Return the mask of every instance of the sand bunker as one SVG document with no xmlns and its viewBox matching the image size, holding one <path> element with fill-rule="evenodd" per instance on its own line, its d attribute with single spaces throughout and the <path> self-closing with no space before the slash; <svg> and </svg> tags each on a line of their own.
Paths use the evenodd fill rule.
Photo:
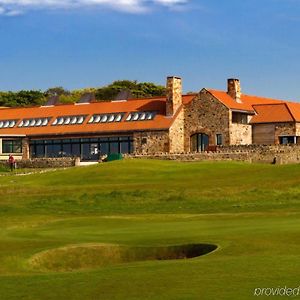
<svg viewBox="0 0 300 300">
<path fill-rule="evenodd" d="M 217 245 L 205 244 L 194 244 L 167 246 L 152 247 L 136 246 L 127 246 L 111 244 L 82 244 L 78 245 L 72 245 L 45 251 L 35 254 L 29 261 L 30 266 L 35 269 L 46 271 L 64 272 L 85 269 L 97 268 L 108 265 L 132 262 L 136 261 L 157 260 L 190 259 L 207 254 L 217 249 Z"/>
</svg>

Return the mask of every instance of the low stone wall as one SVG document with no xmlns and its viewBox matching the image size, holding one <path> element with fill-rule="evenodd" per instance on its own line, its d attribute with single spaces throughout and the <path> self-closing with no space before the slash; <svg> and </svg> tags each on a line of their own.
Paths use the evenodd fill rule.
<svg viewBox="0 0 300 300">
<path fill-rule="evenodd" d="M 179 153 L 175 154 L 163 153 L 158 153 L 154 155 L 127 155 L 126 158 L 140 158 L 159 159 L 168 160 L 191 161 L 237 161 L 265 163 L 274 163 L 281 164 L 296 163 L 300 163 L 300 145 L 274 145 L 270 146 L 264 145 L 254 145 L 244 146 L 232 146 L 220 147 L 215 151 L 211 152 L 191 153 Z"/>
<path fill-rule="evenodd" d="M 39 158 L 24 160 L 18 160 L 17 163 L 17 168 L 62 168 L 75 166 L 75 158 L 71 158 L 66 157 L 62 158 Z M 8 165 L 8 163 L 4 161 L 0 163 L 4 165 Z"/>
</svg>

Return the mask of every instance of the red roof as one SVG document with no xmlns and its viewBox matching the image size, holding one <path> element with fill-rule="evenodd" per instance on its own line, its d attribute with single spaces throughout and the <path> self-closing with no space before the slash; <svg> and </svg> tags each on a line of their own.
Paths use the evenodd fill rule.
<svg viewBox="0 0 300 300">
<path fill-rule="evenodd" d="M 0 128 L 0 135 L 14 134 L 15 135 L 54 135 L 67 134 L 90 133 L 103 133 L 129 131 L 146 130 L 153 130 L 168 129 L 172 124 L 177 115 L 170 117 L 166 117 L 166 99 L 161 97 L 148 99 L 133 99 L 126 101 L 96 102 L 85 104 L 72 104 L 23 108 L 9 108 L 0 110 L 0 120 L 19 120 L 17 124 L 12 128 Z M 123 113 L 125 114 L 121 122 L 110 122 L 89 124 L 88 122 L 93 114 L 104 114 L 107 113 Z M 87 115 L 85 121 L 80 125 L 67 125 L 53 126 L 51 125 L 57 117 L 64 116 L 71 116 L 73 115 Z M 47 126 L 33 127 L 18 127 L 22 119 L 37 118 L 52 118 Z M 126 118 L 130 112 L 146 112 L 149 111 L 154 111 L 156 114 L 153 120 L 133 121 L 126 121 Z M 188 103 L 194 95 L 183 96 L 183 102 Z"/>
<path fill-rule="evenodd" d="M 278 100 L 269 98 L 261 97 L 246 95 L 242 94 L 241 97 L 241 103 L 239 103 L 225 92 L 226 91 L 221 91 L 213 90 L 209 89 L 208 91 L 216 98 L 221 102 L 227 107 L 230 109 L 235 110 L 249 111 L 254 112 L 253 105 L 261 104 L 282 103 L 287 101 L 282 100 Z"/>
<path fill-rule="evenodd" d="M 276 104 L 271 104 L 255 105 L 253 106 L 257 114 L 251 119 L 250 123 L 254 124 L 255 123 L 266 123 L 287 122 L 294 122 L 295 120 L 291 112 L 288 107 L 287 103 L 280 103 Z"/>
<path fill-rule="evenodd" d="M 287 122 L 300 122 L 300 103 L 291 102 L 282 100 L 253 96 L 241 94 L 241 104 L 236 101 L 224 91 L 208 90 L 209 94 L 210 93 L 221 102 L 228 108 L 232 110 L 235 110 L 251 112 L 256 114 L 252 119 L 250 123 L 264 123 Z"/>
</svg>

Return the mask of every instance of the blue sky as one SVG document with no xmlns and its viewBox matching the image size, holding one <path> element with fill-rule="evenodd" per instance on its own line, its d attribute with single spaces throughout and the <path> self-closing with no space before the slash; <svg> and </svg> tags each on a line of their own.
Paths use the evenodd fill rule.
<svg viewBox="0 0 300 300">
<path fill-rule="evenodd" d="M 225 89 L 227 77 L 236 77 L 241 79 L 243 93 L 296 100 L 300 101 L 300 1 L 292 0 L 113 0 L 0 0 L 0 90 L 39 89 L 43 90 L 49 87 L 60 86 L 70 89 L 104 85 L 118 79 L 125 79 L 154 82 L 158 84 L 164 84 L 167 75 L 177 75 L 183 78 L 185 92 L 199 90 L 203 87 Z"/>
</svg>

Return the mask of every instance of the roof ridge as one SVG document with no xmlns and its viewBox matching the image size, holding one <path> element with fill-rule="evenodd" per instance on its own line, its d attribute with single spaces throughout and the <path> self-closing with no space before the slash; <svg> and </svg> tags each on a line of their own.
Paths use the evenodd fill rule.
<svg viewBox="0 0 300 300">
<path fill-rule="evenodd" d="M 284 102 L 297 103 L 295 104 L 299 103 L 300 105 L 300 102 L 296 102 L 288 100 L 272 98 L 271 97 L 261 96 L 246 94 L 242 93 L 242 97 L 243 96 L 254 98 L 257 98 L 271 100 L 279 101 Z M 212 91 L 221 92 L 228 95 L 226 91 L 214 89 L 209 89 L 205 88 L 209 91 Z"/>
</svg>

